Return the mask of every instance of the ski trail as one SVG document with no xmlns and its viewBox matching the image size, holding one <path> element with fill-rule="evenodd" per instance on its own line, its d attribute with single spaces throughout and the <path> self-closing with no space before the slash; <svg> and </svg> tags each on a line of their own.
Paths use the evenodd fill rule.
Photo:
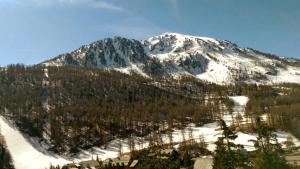
<svg viewBox="0 0 300 169">
<path fill-rule="evenodd" d="M 14 165 L 16 169 L 44 169 L 50 166 L 50 164 L 56 165 L 60 165 L 65 164 L 71 162 L 63 158 L 55 155 L 48 152 L 43 153 L 37 150 L 35 147 L 40 145 L 34 145 L 30 144 L 28 140 L 23 136 L 21 132 L 7 121 L 4 117 L 0 116 L 0 123 L 2 135 L 4 136 L 7 146 L 8 149 L 12 157 Z"/>
<path fill-rule="evenodd" d="M 63 157 L 47 151 L 45 148 L 37 143 L 36 138 L 32 138 L 25 136 L 7 120 L 4 117 L 0 116 L 0 125 L 2 133 L 6 141 L 8 149 L 12 157 L 16 169 L 43 169 L 48 168 L 50 164 L 63 166 L 64 164 L 71 163 L 71 161 L 77 162 L 82 161 L 89 160 L 97 156 L 103 160 L 110 158 L 116 158 L 118 155 L 119 144 L 122 144 L 122 153 L 126 153 L 129 152 L 128 139 L 120 140 L 121 139 L 116 139 L 107 144 L 107 148 L 95 147 L 88 150 L 81 150 L 79 153 L 72 157 Z M 213 151 L 215 150 L 215 142 L 222 134 L 216 121 L 212 123 L 209 123 L 202 126 L 196 126 L 192 124 L 183 130 L 174 130 L 172 133 L 172 141 L 177 144 L 185 140 L 191 139 L 190 136 L 198 142 L 200 137 L 203 136 L 208 145 L 208 150 Z M 253 143 L 248 140 L 256 140 L 257 134 L 253 133 L 247 133 L 237 132 L 238 137 L 233 143 L 244 145 L 246 150 L 251 151 L 255 150 Z M 246 104 L 249 99 L 245 96 L 233 96 L 229 97 L 234 101 L 233 114 L 240 113 L 243 117 Z M 136 137 L 134 139 L 136 149 L 141 149 L 149 147 L 149 141 Z M 278 141 L 281 143 L 285 141 L 290 134 L 282 131 L 277 131 Z M 225 122 L 229 125 L 233 122 L 232 116 L 229 114 L 225 114 L 224 117 Z M 164 143 L 170 143 L 169 135 L 163 134 L 162 139 Z M 300 141 L 292 135 L 295 145 L 300 147 Z M 31 141 L 27 139 L 33 139 Z"/>
</svg>

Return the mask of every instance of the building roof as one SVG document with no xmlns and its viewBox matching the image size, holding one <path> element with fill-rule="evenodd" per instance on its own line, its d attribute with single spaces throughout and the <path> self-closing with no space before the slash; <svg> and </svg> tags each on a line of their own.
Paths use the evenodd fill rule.
<svg viewBox="0 0 300 169">
<path fill-rule="evenodd" d="M 172 153 L 174 149 L 164 149 L 159 152 L 162 154 L 171 154 Z"/>
<path fill-rule="evenodd" d="M 111 159 L 111 162 L 113 165 L 120 164 L 128 165 L 130 160 L 130 156 L 123 156 L 113 159 Z"/>
<path fill-rule="evenodd" d="M 130 166 L 131 168 L 135 167 L 138 163 L 138 160 L 134 160 L 131 164 Z"/>
<path fill-rule="evenodd" d="M 69 163 L 71 164 L 67 164 L 66 167 L 69 169 L 77 169 L 81 166 L 79 164 L 75 163 Z"/>
<path fill-rule="evenodd" d="M 79 163 L 81 166 L 86 167 L 91 167 L 100 166 L 99 162 L 95 160 L 90 160 L 88 161 L 83 161 Z"/>
<path fill-rule="evenodd" d="M 298 155 L 299 156 L 295 155 L 288 155 L 290 156 L 285 156 L 285 159 L 288 161 L 300 161 L 300 156 Z"/>
<path fill-rule="evenodd" d="M 194 169 L 212 169 L 213 167 L 213 159 L 211 158 L 197 158 L 195 161 L 194 165 Z"/>
</svg>

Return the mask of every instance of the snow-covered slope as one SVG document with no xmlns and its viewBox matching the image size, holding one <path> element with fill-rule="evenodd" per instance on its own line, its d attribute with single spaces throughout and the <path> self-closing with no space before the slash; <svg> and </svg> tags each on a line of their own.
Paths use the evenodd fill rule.
<svg viewBox="0 0 300 169">
<path fill-rule="evenodd" d="M 2 131 L 2 133 L 7 143 L 8 149 L 12 156 L 14 164 L 16 169 L 43 169 L 47 167 L 51 164 L 55 165 L 59 164 L 61 165 L 73 162 L 78 162 L 84 160 L 89 160 L 98 157 L 103 160 L 110 158 L 115 158 L 118 156 L 120 144 L 121 144 L 122 152 L 125 153 L 130 152 L 128 139 L 121 140 L 117 139 L 112 141 L 108 144 L 106 149 L 98 147 L 95 147 L 88 150 L 83 150 L 74 157 L 65 157 L 48 152 L 44 147 L 37 143 L 35 139 L 31 139 L 31 141 L 19 131 L 8 121 L 0 115 L 0 124 Z M 172 140 L 169 134 L 163 134 L 162 137 L 164 143 L 171 143 L 169 142 L 178 143 L 188 140 L 193 139 L 199 143 L 200 138 L 204 138 L 204 141 L 208 143 L 208 148 L 211 152 L 215 150 L 215 143 L 218 138 L 222 136 L 222 133 L 217 122 L 209 123 L 202 126 L 196 126 L 191 124 L 183 130 L 175 129 L 172 133 Z M 257 134 L 255 133 L 248 133 L 238 132 L 237 137 L 234 141 L 234 143 L 243 145 L 249 151 L 255 150 L 255 148 L 252 140 L 256 140 Z M 234 102 L 234 114 L 239 113 L 244 117 L 245 106 L 248 101 L 248 97 L 244 96 L 232 96 L 231 98 Z M 275 134 L 277 135 L 279 143 L 283 144 L 283 143 L 291 135 L 296 146 L 300 146 L 300 141 L 289 133 L 281 131 L 277 131 Z M 135 148 L 139 149 L 148 148 L 149 143 L 146 139 L 135 137 Z M 231 125 L 235 118 L 236 117 L 229 114 L 224 114 L 223 118 L 227 125 Z"/>
<path fill-rule="evenodd" d="M 7 121 L 4 117 L 0 116 L 0 125 L 2 134 L 4 137 L 9 151 L 12 156 L 13 162 L 16 169 L 43 169 L 50 166 L 50 164 L 55 165 L 59 165 L 64 164 L 69 162 L 71 162 L 67 160 L 54 154 L 47 151 L 44 148 L 37 144 L 34 145 L 30 143 L 29 138 L 24 137 L 24 135 L 16 128 Z"/>
<path fill-rule="evenodd" d="M 43 62 L 44 65 L 51 66 L 73 65 L 96 68 L 109 69 L 113 69 L 127 73 L 133 71 L 147 77 L 162 76 L 179 77 L 183 75 L 190 75 L 202 80 L 212 82 L 219 84 L 227 84 L 241 82 L 271 84 L 285 82 L 300 83 L 300 61 L 284 58 L 269 54 L 264 53 L 248 48 L 242 48 L 231 42 L 222 40 L 217 40 L 212 38 L 184 35 L 176 33 L 163 33 L 163 34 L 141 41 L 131 40 L 124 38 L 117 37 L 104 39 L 78 49 L 70 53 L 63 54 L 50 60 Z"/>
</svg>

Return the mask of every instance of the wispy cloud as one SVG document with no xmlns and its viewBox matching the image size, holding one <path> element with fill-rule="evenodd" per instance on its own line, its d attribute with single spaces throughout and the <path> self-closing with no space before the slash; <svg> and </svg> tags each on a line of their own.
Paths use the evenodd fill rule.
<svg viewBox="0 0 300 169">
<path fill-rule="evenodd" d="M 177 10 L 178 6 L 177 0 L 169 0 L 170 3 L 173 9 Z"/>
<path fill-rule="evenodd" d="M 178 7 L 178 0 L 168 0 L 172 10 L 173 10 L 173 12 L 175 16 L 175 18 L 179 19 L 180 17 Z"/>
<path fill-rule="evenodd" d="M 33 5 L 42 6 L 56 5 L 73 6 L 80 6 L 92 8 L 106 9 L 111 10 L 119 11 L 123 11 L 125 10 L 121 7 L 103 0 L 16 0 L 16 2 L 25 4 L 32 3 Z"/>
<path fill-rule="evenodd" d="M 106 24 L 104 25 L 102 24 L 96 27 L 96 31 L 102 32 L 109 33 L 113 35 L 126 37 L 129 38 L 139 39 L 141 40 L 150 37 L 154 35 L 157 35 L 161 33 L 167 31 L 155 24 L 141 17 L 136 17 L 131 15 L 130 17 L 124 18 L 122 22 Z"/>
<path fill-rule="evenodd" d="M 113 10 L 124 11 L 124 9 L 118 6 L 114 5 L 113 4 L 102 1 L 93 1 L 95 2 L 91 3 L 92 7 L 97 8 L 104 8 Z"/>
</svg>

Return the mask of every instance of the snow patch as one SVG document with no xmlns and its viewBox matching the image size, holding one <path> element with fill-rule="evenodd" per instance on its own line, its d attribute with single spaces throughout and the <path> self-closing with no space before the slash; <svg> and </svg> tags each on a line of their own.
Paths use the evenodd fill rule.
<svg viewBox="0 0 300 169">
<path fill-rule="evenodd" d="M 4 136 L 8 149 L 12 157 L 13 162 L 16 169 L 43 169 L 50 166 L 50 164 L 56 165 L 60 165 L 68 163 L 72 162 L 64 158 L 51 153 L 44 150 L 39 146 L 41 145 L 33 145 L 29 142 L 29 138 L 24 137 L 24 135 L 15 127 L 8 122 L 4 117 L 0 116 L 0 123 L 2 135 Z M 39 151 L 38 147 L 42 149 L 43 151 L 44 152 Z"/>
<path fill-rule="evenodd" d="M 116 158 L 119 154 L 119 149 L 121 146 L 121 153 L 130 152 L 128 139 L 121 140 L 119 139 L 114 140 L 109 143 L 106 148 L 95 147 L 88 150 L 81 150 L 76 156 L 70 157 L 65 157 L 57 155 L 47 151 L 44 147 L 33 141 L 29 141 L 29 137 L 24 135 L 8 121 L 0 115 L 0 123 L 3 135 L 7 143 L 8 149 L 12 156 L 16 169 L 43 169 L 47 167 L 51 164 L 58 165 L 56 164 L 62 165 L 73 162 L 78 162 L 98 157 L 103 160 L 110 158 Z M 215 143 L 222 133 L 217 122 L 214 122 L 198 127 L 193 124 L 191 124 L 183 130 L 175 130 L 172 133 L 172 139 L 170 139 L 170 135 L 164 134 L 162 136 L 163 143 L 168 143 L 172 140 L 173 143 L 178 143 L 192 139 L 193 139 L 198 143 L 203 136 L 208 145 L 208 150 L 213 151 L 216 149 Z M 244 145 L 245 149 L 249 151 L 255 150 L 254 143 L 250 140 L 255 140 L 257 136 L 255 133 L 248 133 L 238 132 L 237 137 L 234 141 L 234 143 Z M 244 119 L 244 113 L 245 107 L 248 101 L 248 97 L 244 96 L 229 96 L 234 102 L 233 114 L 237 113 L 241 113 Z M 135 150 L 146 148 L 150 145 L 146 138 L 133 137 L 135 144 Z M 281 131 L 276 132 L 279 143 L 283 143 L 291 134 Z M 223 117 L 228 126 L 233 123 L 233 116 L 229 114 L 225 114 Z M 292 136 L 294 142 L 296 146 L 300 146 L 300 142 L 296 137 Z M 33 158 L 35 162 L 32 162 Z"/>
</svg>

